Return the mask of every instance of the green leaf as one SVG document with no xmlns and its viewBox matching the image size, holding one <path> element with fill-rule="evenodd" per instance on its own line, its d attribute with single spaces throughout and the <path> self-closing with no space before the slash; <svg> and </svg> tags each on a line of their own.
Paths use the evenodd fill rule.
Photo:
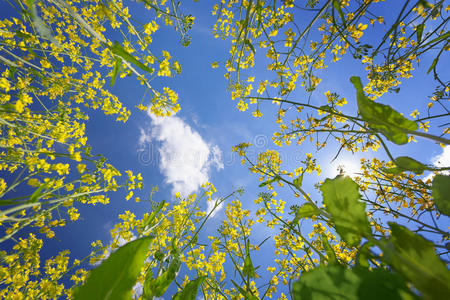
<svg viewBox="0 0 450 300">
<path fill-rule="evenodd" d="M 143 290 L 144 296 L 148 298 L 157 297 L 161 297 L 166 291 L 176 277 L 181 265 L 181 260 L 176 256 L 171 262 L 167 270 L 162 273 L 159 277 L 153 279 L 151 275 L 151 271 L 147 274 Z"/>
<path fill-rule="evenodd" d="M 434 7 L 427 1 L 425 0 L 419 0 L 417 4 L 420 7 L 430 9 Z"/>
<path fill-rule="evenodd" d="M 375 300 L 382 299 L 414 299 L 414 295 L 409 291 L 404 281 L 400 276 L 383 269 L 375 269 L 372 271 L 367 268 L 359 267 L 352 269 L 347 269 L 346 267 L 338 265 L 330 265 L 326 266 L 321 266 L 311 271 L 302 274 L 299 280 L 293 284 L 293 300 L 305 299 L 324 300 L 338 299 L 347 300 L 371 299 Z"/>
<path fill-rule="evenodd" d="M 331 246 L 328 241 L 328 237 L 324 234 L 322 234 L 322 243 L 325 251 L 328 257 L 328 263 L 330 264 L 334 264 L 339 263 L 336 257 L 334 250 Z"/>
<path fill-rule="evenodd" d="M 33 37 L 30 34 L 22 32 L 23 31 L 15 30 L 15 32 L 16 36 L 26 40 L 30 39 Z"/>
<path fill-rule="evenodd" d="M 42 184 L 36 189 L 30 197 L 28 201 L 29 203 L 33 203 L 37 201 L 42 194 L 42 190 L 44 189 L 45 185 L 46 184 Z"/>
<path fill-rule="evenodd" d="M 296 213 L 295 217 L 293 221 L 294 224 L 298 223 L 298 222 L 300 219 L 308 217 L 309 218 L 313 216 L 321 214 L 320 213 L 320 212 L 317 208 L 317 207 L 310 203 L 306 203 L 299 207 Z"/>
<path fill-rule="evenodd" d="M 450 216 L 450 176 L 438 174 L 433 178 L 432 185 L 432 194 L 433 200 L 438 210 L 443 214 Z"/>
<path fill-rule="evenodd" d="M 145 65 L 140 61 L 124 49 L 122 45 L 119 42 L 115 41 L 113 45 L 110 49 L 112 53 L 133 64 L 137 66 L 141 69 L 149 73 L 153 73 L 153 69 L 150 68 Z"/>
<path fill-rule="evenodd" d="M 156 260 L 161 261 L 164 259 L 165 255 L 160 249 L 159 249 L 155 251 L 154 255 L 153 255 Z"/>
<path fill-rule="evenodd" d="M 422 38 L 424 27 L 424 23 L 419 24 L 416 28 L 416 30 L 417 42 L 420 43 Z"/>
<path fill-rule="evenodd" d="M 425 165 L 414 159 L 410 157 L 404 156 L 400 156 L 402 157 L 397 157 L 395 160 L 396 165 L 402 170 L 407 171 L 411 171 L 417 174 L 421 174 L 429 168 Z"/>
<path fill-rule="evenodd" d="M 433 61 L 432 64 L 428 70 L 427 73 L 428 74 L 432 71 L 437 64 L 439 60 L 437 56 Z"/>
<path fill-rule="evenodd" d="M 357 92 L 357 103 L 359 112 L 362 118 L 368 123 L 370 128 L 381 133 L 389 140 L 400 145 L 408 143 L 408 137 L 405 131 L 414 131 L 418 129 L 417 123 L 404 117 L 399 113 L 387 105 L 382 104 L 369 100 L 364 93 L 360 77 L 352 76 L 350 80 L 353 84 Z"/>
<path fill-rule="evenodd" d="M 333 7 L 337 10 L 340 17 L 344 25 L 346 24 L 346 21 L 342 10 L 340 4 L 341 1 L 337 0 L 333 0 Z"/>
<path fill-rule="evenodd" d="M 119 72 L 122 60 L 121 58 L 115 57 L 115 62 L 114 67 L 112 73 L 110 84 L 111 88 L 115 83 L 116 79 Z"/>
<path fill-rule="evenodd" d="M 359 250 L 357 254 L 356 261 L 356 265 L 358 266 L 365 267 L 370 267 L 369 260 L 372 256 L 370 249 L 373 245 L 371 242 L 366 242 L 368 243 L 363 244 L 361 248 Z"/>
<path fill-rule="evenodd" d="M 382 168 L 380 169 L 386 173 L 391 174 L 392 174 L 396 175 L 401 173 L 402 171 L 403 170 L 398 167 L 394 167 L 390 168 Z"/>
<path fill-rule="evenodd" d="M 165 204 L 166 203 L 165 200 L 161 201 L 155 210 L 154 209 L 145 223 L 143 227 L 145 229 L 147 226 L 152 225 L 154 220 Z"/>
<path fill-rule="evenodd" d="M 189 281 L 184 288 L 184 289 L 173 296 L 172 300 L 195 300 L 196 298 L 199 286 L 202 284 L 206 277 L 207 276 L 201 276 L 192 281 Z"/>
<path fill-rule="evenodd" d="M 154 237 L 144 237 L 128 243 L 115 251 L 99 266 L 91 271 L 85 283 L 74 290 L 74 299 L 86 300 L 91 299 L 95 300 L 100 299 L 130 299 L 132 295 L 132 289 L 140 273 L 146 257 L 151 241 Z"/>
<path fill-rule="evenodd" d="M 331 214 L 337 233 L 351 246 L 355 246 L 359 244 L 362 236 L 371 237 L 371 229 L 365 213 L 365 203 L 360 201 L 359 187 L 350 177 L 339 175 L 333 179 L 326 179 L 320 188 L 323 195 L 323 201 L 326 207 L 326 210 Z"/>
<path fill-rule="evenodd" d="M 276 181 L 280 179 L 280 177 L 279 176 L 275 176 L 275 177 L 268 180 L 260 184 L 259 183 L 259 187 L 263 187 Z"/>
<path fill-rule="evenodd" d="M 383 259 L 387 262 L 399 273 L 412 283 L 426 298 L 433 299 L 450 299 L 450 272 L 443 261 L 436 255 L 433 243 L 412 232 L 405 227 L 394 223 L 389 223 L 391 230 L 391 238 L 385 242 L 380 244 L 380 247 L 383 251 Z"/>
<path fill-rule="evenodd" d="M 303 175 L 303 174 L 301 175 L 295 179 L 294 179 L 293 183 L 295 186 L 296 187 L 299 189 L 300 189 L 302 185 Z"/>
<path fill-rule="evenodd" d="M 259 298 L 254 295 L 249 291 L 244 290 L 244 289 L 237 284 L 234 280 L 231 280 L 231 281 L 233 284 L 238 290 L 245 298 L 247 300 L 259 300 Z"/>
<path fill-rule="evenodd" d="M 450 37 L 450 31 L 447 31 L 446 33 L 435 38 L 426 44 L 428 45 L 439 42 L 446 39 Z"/>
<path fill-rule="evenodd" d="M 246 246 L 246 256 L 244 260 L 243 271 L 243 275 L 246 276 L 253 278 L 256 276 L 255 271 L 250 255 L 249 243 L 247 241 Z"/>
</svg>

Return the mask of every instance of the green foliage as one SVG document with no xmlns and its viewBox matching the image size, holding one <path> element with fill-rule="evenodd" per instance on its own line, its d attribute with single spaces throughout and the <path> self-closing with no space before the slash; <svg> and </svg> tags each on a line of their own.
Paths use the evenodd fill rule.
<svg viewBox="0 0 450 300">
<path fill-rule="evenodd" d="M 242 271 L 244 276 L 249 276 L 247 277 L 253 278 L 256 276 L 255 271 L 250 255 L 249 243 L 247 243 L 246 246 L 246 256 L 245 256 L 243 269 Z"/>
<path fill-rule="evenodd" d="M 126 61 L 127 61 L 137 66 L 141 69 L 149 73 L 153 73 L 153 69 L 148 67 L 144 64 L 138 59 L 132 55 L 127 51 L 124 48 L 119 42 L 115 41 L 113 45 L 110 49 L 113 53 Z"/>
<path fill-rule="evenodd" d="M 396 271 L 402 275 L 416 287 L 426 297 L 432 299 L 446 299 L 450 298 L 450 272 L 440 258 L 436 255 L 433 243 L 412 232 L 405 227 L 394 223 L 389 223 L 392 232 L 389 241 L 382 241 L 380 245 L 384 253 L 383 260 L 389 263 Z"/>
<path fill-rule="evenodd" d="M 402 157 L 397 157 L 394 162 L 397 166 L 398 167 L 391 168 L 386 170 L 386 172 L 394 174 L 398 174 L 404 171 L 411 171 L 417 174 L 422 174 L 425 170 L 429 169 L 427 166 L 412 158 L 407 156 L 400 156 Z"/>
<path fill-rule="evenodd" d="M 317 207 L 314 194 L 303 185 L 303 173 L 321 173 L 319 154 L 307 154 L 307 159 L 287 170 L 277 150 L 268 149 L 257 158 L 249 170 L 260 175 L 261 187 L 267 187 L 270 193 L 261 193 L 255 204 L 264 204 L 256 213 L 256 222 L 278 232 L 257 244 L 249 243 L 255 237 L 253 211 L 245 210 L 237 197 L 227 207 L 218 237 L 211 236 L 211 247 L 205 246 L 201 232 L 211 212 L 201 211 L 195 194 L 186 197 L 176 196 L 177 203 L 171 211 L 163 200 L 156 205 L 150 196 L 152 210 L 139 219 L 129 211 L 119 217 L 123 220 L 111 230 L 113 250 L 121 239 L 152 234 L 155 238 L 141 238 L 118 249 L 86 278 L 79 260 L 71 266 L 65 253 L 39 267 L 41 240 L 31 235 L 26 241 L 19 235 L 12 252 L 0 251 L 0 269 L 3 276 L 1 295 L 10 298 L 30 297 L 49 299 L 75 294 L 75 299 L 130 299 L 132 286 L 144 278 L 143 299 L 166 296 L 169 286 L 180 285 L 177 276 L 183 264 L 198 275 L 171 299 L 194 299 L 200 286 L 205 299 L 243 298 L 253 300 L 276 297 L 290 289 L 295 299 L 409 299 L 419 296 L 436 299 L 450 299 L 450 273 L 435 248 L 448 250 L 448 232 L 422 215 L 440 216 L 430 203 L 430 193 L 439 213 L 449 215 L 450 175 L 435 175 L 431 187 L 424 183 L 421 175 L 425 170 L 442 171 L 448 168 L 431 168 L 408 156 L 393 157 L 382 135 L 395 144 L 407 144 L 409 133 L 445 144 L 450 143 L 431 124 L 449 116 L 445 101 L 448 96 L 448 87 L 438 74 L 439 60 L 447 52 L 450 33 L 444 29 L 448 20 L 443 0 L 406 2 L 393 25 L 380 29 L 391 21 L 370 10 L 375 1 L 307 1 L 295 4 L 291 1 L 218 1 L 213 10 L 218 19 L 213 29 L 214 36 L 232 39 L 230 57 L 217 59 L 225 66 L 232 94 L 242 112 L 255 106 L 254 117 L 262 117 L 263 102 L 272 102 L 276 107 L 280 132 L 274 132 L 273 141 L 277 146 L 310 143 L 319 151 L 333 138 L 341 146 L 335 158 L 343 151 L 360 152 L 382 147 L 396 166 L 386 170 L 390 163 L 375 155 L 371 161 L 363 161 L 359 179 L 342 176 L 326 180 L 321 186 L 324 208 Z M 127 183 L 119 185 L 115 177 L 121 173 L 102 159 L 96 160 L 86 143 L 84 121 L 89 120 L 89 108 L 102 108 L 106 114 L 120 114 L 122 122 L 131 114 L 104 86 L 103 74 L 109 74 L 112 87 L 118 77 L 134 74 L 151 94 L 151 107 L 141 104 L 137 107 L 144 111 L 149 108 L 157 117 L 176 112 L 178 95 L 167 87 L 162 94 L 153 88 L 152 79 L 182 72 L 178 62 L 169 64 L 170 54 L 163 50 L 164 61 L 154 55 L 159 49 L 150 47 L 160 24 L 173 25 L 181 35 L 182 45 L 187 46 L 191 39 L 186 33 L 193 25 L 194 17 L 179 12 L 180 1 L 137 1 L 153 12 L 147 25 L 138 22 L 122 1 L 84 1 L 74 4 L 65 0 L 47 1 L 26 0 L 27 11 L 19 0 L 11 4 L 23 19 L 0 20 L 1 53 L 0 114 L 2 138 L 0 169 L 18 175 L 12 184 L 0 177 L 0 196 L 29 184 L 29 196 L 1 200 L 0 224 L 5 228 L 0 242 L 10 239 L 21 229 L 34 226 L 50 239 L 55 235 L 50 229 L 80 217 L 72 202 L 108 204 L 109 200 L 104 194 L 127 186 L 131 198 L 137 186 L 142 187 L 143 178 L 129 173 Z M 438 85 L 428 105 L 427 116 L 416 110 L 411 114 L 418 122 L 410 120 L 389 106 L 373 102 L 387 92 L 399 92 L 401 81 L 412 76 L 420 59 L 430 50 L 434 58 L 430 68 Z M 356 90 L 359 115 L 347 115 L 346 99 L 327 86 L 326 99 L 310 97 L 304 103 L 292 98 L 301 86 L 311 94 L 323 80 L 317 76 L 331 63 L 338 62 L 347 52 L 361 61 L 368 83 L 364 88 L 359 77 L 350 78 Z M 261 277 L 257 250 L 272 236 L 275 243 L 275 257 L 268 269 L 273 278 Z M 296 197 L 304 197 L 303 205 L 297 207 L 294 196 L 280 198 L 272 183 L 287 183 Z M 97 240 L 90 256 L 90 263 L 98 263 L 107 247 Z M 256 65 L 261 68 L 255 49 L 267 60 L 267 70 L 253 75 L 250 69 Z M 414 231 L 393 223 L 391 236 L 383 216 L 398 218 Z M 377 42 L 377 34 L 363 41 L 371 27 L 386 34 Z M 81 287 L 73 288 L 57 282 L 69 277 Z M 123 39 L 114 43 L 106 36 L 115 30 Z M 249 144 L 243 143 L 235 147 L 242 159 Z M 293 222 L 284 218 L 285 204 L 290 205 Z M 233 279 L 229 279 L 226 268 L 232 263 L 235 270 Z M 202 193 L 210 200 L 215 187 Z M 310 19 L 296 13 L 314 13 Z M 312 225 L 312 231 L 307 233 L 303 224 Z M 216 201 L 214 208 L 218 208 L 226 198 Z M 432 242 L 417 234 L 424 231 Z M 296 20 L 311 20 L 304 24 L 296 24 Z M 301 175 L 291 182 L 294 173 Z M 149 73 L 142 75 L 136 69 Z"/>
<path fill-rule="evenodd" d="M 241 295 L 245 297 L 245 299 L 252 300 L 259 300 L 259 298 L 255 296 L 249 291 L 244 290 L 244 289 L 233 280 L 231 280 L 231 281 L 235 287 L 240 293 Z"/>
<path fill-rule="evenodd" d="M 439 60 L 439 58 L 435 58 L 432 63 L 427 72 L 428 75 L 436 66 Z"/>
<path fill-rule="evenodd" d="M 303 179 L 303 174 L 301 175 L 295 179 L 294 179 L 293 183 L 298 189 L 301 188 Z"/>
<path fill-rule="evenodd" d="M 362 245 L 358 252 L 356 260 L 356 265 L 358 266 L 365 267 L 370 267 L 369 260 L 372 256 L 370 250 L 370 248 L 374 245 L 370 242 L 366 242 L 366 243 Z"/>
<path fill-rule="evenodd" d="M 422 39 L 423 32 L 424 26 L 423 22 L 422 24 L 417 25 L 416 32 L 417 40 L 420 44 L 420 42 Z"/>
<path fill-rule="evenodd" d="M 333 5 L 334 9 L 336 9 L 337 10 L 342 22 L 343 22 L 344 26 L 346 22 L 345 19 L 344 14 L 341 7 L 340 1 L 336 0 L 333 0 Z"/>
<path fill-rule="evenodd" d="M 414 131 L 418 129 L 417 123 L 408 119 L 387 105 L 377 103 L 368 99 L 363 90 L 363 88 L 360 77 L 352 76 L 350 80 L 353 84 L 357 92 L 357 99 L 358 109 L 361 116 L 369 125 L 369 127 L 376 131 L 381 133 L 389 140 L 399 145 L 406 144 L 408 141 L 407 131 Z"/>
<path fill-rule="evenodd" d="M 91 299 L 130 299 L 133 287 L 144 263 L 152 237 L 144 237 L 128 243 L 118 249 L 112 254 L 96 268 L 91 271 L 86 281 L 82 286 L 75 289 L 74 294 L 74 299 L 86 300 Z"/>
<path fill-rule="evenodd" d="M 151 269 L 147 274 L 146 279 L 144 285 L 144 297 L 148 298 L 157 297 L 161 297 L 166 291 L 172 283 L 176 277 L 181 265 L 181 261 L 178 257 L 174 257 L 170 263 L 167 269 L 159 276 L 153 279 L 151 275 Z"/>
<path fill-rule="evenodd" d="M 201 276 L 192 281 L 189 281 L 184 288 L 184 289 L 173 296 L 172 300 L 195 300 L 197 295 L 198 289 L 206 278 L 206 276 Z"/>
<path fill-rule="evenodd" d="M 333 179 L 326 179 L 320 188 L 323 195 L 323 201 L 326 207 L 326 210 L 331 214 L 332 220 L 335 225 L 337 233 L 351 246 L 357 246 L 360 242 L 363 236 L 367 237 L 371 236 L 371 231 L 365 212 L 365 203 L 360 201 L 359 187 L 350 177 L 339 175 Z"/>
<path fill-rule="evenodd" d="M 375 300 L 382 299 L 414 299 L 414 297 L 409 291 L 403 279 L 399 276 L 386 270 L 380 269 L 369 270 L 369 268 L 357 267 L 348 270 L 345 266 L 334 265 L 330 265 L 317 268 L 301 275 L 300 280 L 293 284 L 293 299 L 298 300 L 302 299 L 333 300 L 371 299 Z"/>
<path fill-rule="evenodd" d="M 450 216 L 450 175 L 444 175 L 438 174 L 433 178 L 432 185 L 432 196 L 435 204 L 438 210 L 445 215 Z"/>
<path fill-rule="evenodd" d="M 293 223 L 296 224 L 298 223 L 300 219 L 305 218 L 309 218 L 316 215 L 320 214 L 320 212 L 315 205 L 314 205 L 310 203 L 305 203 L 297 209 Z"/>
<path fill-rule="evenodd" d="M 322 234 L 322 243 L 325 251 L 327 255 L 328 261 L 330 264 L 334 264 L 338 263 L 335 253 L 328 240 L 328 237 L 324 234 Z"/>
<path fill-rule="evenodd" d="M 45 188 L 45 184 L 42 184 L 36 189 L 30 197 L 28 201 L 29 203 L 33 203 L 37 201 L 38 201 L 39 197 L 41 197 L 43 189 Z"/>
<path fill-rule="evenodd" d="M 110 86 L 112 87 L 115 83 L 117 77 L 119 73 L 122 61 L 123 60 L 117 57 L 116 56 L 114 66 L 111 77 Z"/>
<path fill-rule="evenodd" d="M 279 177 L 275 177 L 271 179 L 261 183 L 260 185 L 259 183 L 259 187 L 263 187 L 269 184 L 271 184 L 276 181 L 280 179 Z"/>
</svg>

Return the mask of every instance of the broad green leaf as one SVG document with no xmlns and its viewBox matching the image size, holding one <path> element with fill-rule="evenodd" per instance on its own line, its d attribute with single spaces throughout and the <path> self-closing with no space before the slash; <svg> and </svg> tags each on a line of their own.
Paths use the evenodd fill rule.
<svg viewBox="0 0 450 300">
<path fill-rule="evenodd" d="M 115 41 L 113 45 L 110 49 L 114 54 L 131 63 L 137 66 L 141 69 L 149 73 L 153 73 L 153 69 L 150 68 L 145 65 L 140 61 L 124 49 L 122 45 L 119 42 Z"/>
<path fill-rule="evenodd" d="M 443 214 L 450 216 L 450 176 L 438 174 L 433 178 L 432 185 L 432 194 L 433 200 L 438 210 Z"/>
<path fill-rule="evenodd" d="M 253 278 L 256 276 L 255 271 L 250 255 L 249 243 L 247 241 L 246 248 L 246 256 L 244 260 L 243 271 L 242 271 L 244 276 L 248 276 L 252 278 Z"/>
<path fill-rule="evenodd" d="M 383 259 L 391 265 L 397 272 L 401 274 L 417 288 L 426 298 L 433 299 L 450 299 L 450 272 L 443 261 L 436 255 L 433 243 L 412 232 L 405 227 L 394 223 L 389 223 L 391 230 L 391 235 L 390 239 L 380 245 L 383 252 Z"/>
<path fill-rule="evenodd" d="M 387 105 L 382 104 L 369 100 L 364 93 L 360 77 L 352 76 L 350 80 L 353 84 L 357 92 L 357 101 L 358 109 L 362 118 L 367 122 L 372 129 L 381 133 L 389 140 L 400 145 L 408 143 L 408 137 L 404 130 L 414 131 L 418 129 L 417 123 L 408 119 Z"/>
<path fill-rule="evenodd" d="M 400 276 L 383 269 L 375 269 L 372 271 L 367 268 L 357 267 L 351 269 L 338 265 L 330 265 L 326 266 L 322 266 L 301 275 L 299 280 L 293 284 L 293 300 L 308 299 L 320 300 L 343 299 L 348 300 L 371 299 L 375 300 L 384 299 L 415 299 L 414 295 L 409 291 L 404 281 Z"/>
<path fill-rule="evenodd" d="M 202 284 L 206 277 L 207 276 L 201 276 L 192 281 L 189 281 L 184 288 L 184 289 L 173 296 L 172 300 L 195 300 L 197 295 L 199 286 Z"/>
<path fill-rule="evenodd" d="M 301 175 L 295 179 L 294 179 L 293 183 L 295 186 L 296 187 L 299 189 L 300 189 L 302 185 L 303 175 L 303 174 Z"/>
<path fill-rule="evenodd" d="M 409 171 L 411 171 L 417 174 L 422 174 L 428 167 L 425 165 L 414 159 L 410 157 L 404 156 L 400 156 L 402 157 L 397 157 L 395 160 L 396 165 L 402 170 Z"/>
<path fill-rule="evenodd" d="M 372 256 L 370 249 L 373 245 L 372 243 L 368 242 L 364 244 L 363 244 L 361 248 L 359 250 L 357 254 L 356 261 L 356 265 L 358 266 L 365 267 L 370 267 L 369 260 Z"/>
<path fill-rule="evenodd" d="M 416 30 L 417 42 L 419 43 L 421 42 L 424 28 L 424 23 L 419 24 L 416 28 Z"/>
<path fill-rule="evenodd" d="M 161 297 L 172 283 L 176 277 L 181 265 L 181 260 L 176 256 L 171 262 L 167 270 L 162 273 L 159 277 L 155 278 L 151 277 L 151 270 L 148 274 L 150 276 L 146 276 L 146 280 L 145 281 L 143 290 L 144 296 L 148 298 L 157 297 Z"/>
<path fill-rule="evenodd" d="M 328 263 L 330 264 L 334 264 L 339 263 L 336 257 L 334 250 L 331 246 L 328 241 L 328 237 L 324 234 L 322 234 L 322 243 L 325 251 L 328 257 Z"/>
<path fill-rule="evenodd" d="M 114 67 L 112 73 L 110 84 L 111 88 L 115 83 L 116 79 L 119 72 L 122 61 L 123 60 L 115 56 L 115 62 Z"/>
<path fill-rule="evenodd" d="M 309 203 L 306 203 L 299 207 L 296 213 L 295 217 L 293 221 L 294 224 L 298 223 L 299 220 L 303 218 L 310 217 L 320 214 L 320 212 L 313 204 Z"/>
<path fill-rule="evenodd" d="M 326 207 L 326 210 L 331 214 L 337 233 L 351 246 L 357 246 L 360 242 L 362 236 L 371 236 L 371 230 L 365 211 L 365 203 L 360 201 L 359 187 L 350 177 L 339 175 L 333 179 L 326 179 L 320 188 L 323 195 L 323 201 Z"/>
<path fill-rule="evenodd" d="M 403 170 L 398 167 L 394 167 L 390 168 L 382 168 L 380 169 L 386 173 L 391 174 L 400 174 L 402 171 Z"/>
<path fill-rule="evenodd" d="M 91 271 L 85 283 L 74 290 L 74 299 L 87 300 L 91 299 L 95 300 L 104 299 L 131 299 L 132 293 L 132 288 L 135 284 L 145 260 L 150 244 L 153 237 L 144 237 L 128 243 L 115 251 L 99 266 Z"/>
</svg>

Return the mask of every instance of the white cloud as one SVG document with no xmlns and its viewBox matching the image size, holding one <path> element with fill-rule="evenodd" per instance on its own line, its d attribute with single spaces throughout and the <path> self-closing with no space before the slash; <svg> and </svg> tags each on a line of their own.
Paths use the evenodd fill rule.
<svg viewBox="0 0 450 300">
<path fill-rule="evenodd" d="M 159 167 L 161 172 L 165 177 L 165 181 L 172 186 L 172 193 L 178 192 L 184 196 L 196 191 L 204 182 L 209 181 L 209 173 L 212 167 L 214 167 L 219 170 L 223 168 L 222 153 L 219 147 L 215 145 L 211 145 L 203 140 L 199 133 L 194 130 L 180 118 L 176 116 L 164 117 L 156 117 L 149 113 L 151 121 L 151 128 L 147 131 L 142 129 L 139 141 L 140 145 L 147 142 L 155 141 L 160 142 L 159 153 Z"/>
<path fill-rule="evenodd" d="M 439 167 L 449 167 L 450 165 L 450 145 L 449 147 L 448 145 L 443 148 L 443 152 L 439 155 L 436 156 L 432 158 L 431 162 L 432 162 L 434 166 Z"/>
<path fill-rule="evenodd" d="M 208 201 L 207 202 L 207 207 L 206 214 L 208 215 L 214 208 L 215 204 L 218 200 L 217 197 L 216 199 Z M 220 211 L 222 210 L 224 202 L 221 202 L 212 213 L 210 216 L 212 218 Z"/>
<path fill-rule="evenodd" d="M 222 152 L 218 146 L 216 145 L 214 145 L 211 150 L 212 152 L 212 157 L 211 161 L 212 165 L 217 166 L 215 167 L 219 170 L 224 168 L 224 166 L 222 158 Z"/>
<path fill-rule="evenodd" d="M 140 135 L 139 140 L 138 142 L 140 146 L 141 146 L 146 143 L 150 143 L 151 141 L 151 137 L 149 133 L 144 129 L 142 128 L 140 128 Z"/>
<path fill-rule="evenodd" d="M 443 149 L 442 153 L 433 157 L 430 162 L 436 167 L 450 167 L 450 146 L 446 145 Z M 430 180 L 435 176 L 433 175 L 435 174 L 431 173 L 430 174 L 426 176 L 423 180 L 425 183 L 429 178 Z M 450 174 L 450 172 L 448 171 L 443 171 L 440 173 L 445 174 Z"/>
</svg>

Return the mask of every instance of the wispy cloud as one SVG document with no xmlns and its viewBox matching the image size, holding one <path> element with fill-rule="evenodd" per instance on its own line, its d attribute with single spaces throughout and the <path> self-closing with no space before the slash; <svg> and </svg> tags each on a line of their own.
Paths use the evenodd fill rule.
<svg viewBox="0 0 450 300">
<path fill-rule="evenodd" d="M 147 130 L 141 129 L 139 144 L 154 142 L 158 142 L 159 164 L 160 171 L 164 175 L 166 183 L 172 185 L 172 193 L 179 193 L 184 196 L 196 191 L 204 182 L 209 181 L 209 174 L 212 168 L 221 169 L 224 167 L 222 160 L 222 152 L 218 146 L 212 145 L 204 140 L 198 132 L 193 129 L 183 120 L 177 116 L 163 117 L 157 117 L 149 113 L 151 121 L 151 126 Z"/>
<path fill-rule="evenodd" d="M 431 163 L 436 167 L 449 167 L 450 165 L 450 146 L 446 145 L 443 149 L 441 154 L 435 156 L 431 159 Z M 431 180 L 434 176 L 434 174 L 432 173 L 428 175 L 423 179 L 425 182 L 429 179 Z M 440 173 L 446 174 L 450 174 L 450 172 L 448 171 L 444 171 Z"/>
<path fill-rule="evenodd" d="M 450 165 L 450 145 L 449 147 L 448 145 L 443 148 L 443 152 L 440 154 L 432 158 L 431 162 L 432 162 L 434 166 L 439 167 L 449 167 Z"/>
<path fill-rule="evenodd" d="M 222 202 L 218 205 L 214 211 L 213 210 L 218 199 L 216 197 L 216 199 L 208 201 L 207 202 L 207 208 L 206 213 L 208 214 L 212 211 L 213 211 L 211 215 L 209 216 L 212 218 L 220 211 L 224 208 L 223 207 L 224 202 Z"/>
</svg>

